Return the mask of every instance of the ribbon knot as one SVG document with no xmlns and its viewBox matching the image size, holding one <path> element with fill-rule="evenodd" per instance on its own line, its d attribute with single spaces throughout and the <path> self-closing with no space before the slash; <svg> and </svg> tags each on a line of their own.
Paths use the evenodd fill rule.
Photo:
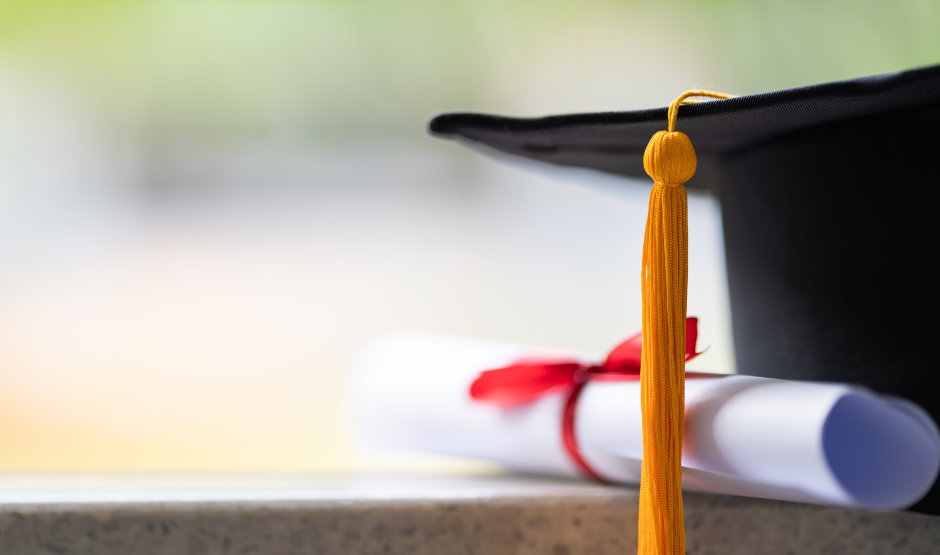
<svg viewBox="0 0 940 555">
<path fill-rule="evenodd" d="M 580 453 L 575 435 L 574 423 L 578 398 L 585 385 L 590 381 L 617 382 L 640 380 L 640 363 L 642 351 L 642 333 L 637 333 L 615 347 L 601 364 L 586 364 L 577 360 L 541 359 L 536 358 L 520 360 L 506 367 L 483 371 L 470 386 L 470 395 L 474 400 L 503 407 L 513 407 L 531 402 L 550 394 L 567 392 L 562 422 L 562 434 L 567 454 L 583 473 L 601 482 L 608 482 L 591 468 Z M 697 318 L 690 317 L 686 319 L 686 362 L 701 354 L 695 350 L 698 335 Z M 686 378 L 700 378 L 721 376 L 715 374 L 686 372 Z"/>
</svg>

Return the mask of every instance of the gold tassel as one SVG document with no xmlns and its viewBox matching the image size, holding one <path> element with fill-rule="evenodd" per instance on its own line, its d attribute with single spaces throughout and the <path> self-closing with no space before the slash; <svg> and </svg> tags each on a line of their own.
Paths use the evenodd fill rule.
<svg viewBox="0 0 940 555">
<path fill-rule="evenodd" d="M 722 93 L 693 90 L 685 93 L 670 105 L 668 116 L 668 131 L 660 131 L 653 136 L 644 154 L 644 168 L 655 182 L 651 192 L 642 258 L 642 328 L 641 391 L 643 453 L 640 494 L 638 555 L 686 555 L 681 488 L 681 459 L 684 419 L 685 342 L 688 277 L 688 220 L 686 191 L 683 184 L 695 174 L 697 159 L 688 135 L 674 130 L 679 107 L 689 97 L 730 98 Z"/>
</svg>

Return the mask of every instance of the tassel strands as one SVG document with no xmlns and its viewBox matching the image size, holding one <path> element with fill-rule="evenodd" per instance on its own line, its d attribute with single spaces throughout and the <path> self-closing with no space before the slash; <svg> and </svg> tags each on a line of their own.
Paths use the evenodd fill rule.
<svg viewBox="0 0 940 555">
<path fill-rule="evenodd" d="M 729 98 L 729 95 L 707 91 L 688 91 L 671 104 L 668 114 L 668 131 L 660 131 L 653 136 L 644 154 L 644 168 L 656 183 L 651 191 L 642 258 L 642 321 L 641 394 L 643 449 L 639 514 L 638 555 L 685 555 L 685 540 L 681 491 L 681 461 L 684 419 L 685 342 L 688 277 L 688 219 L 686 191 L 683 184 L 695 174 L 697 159 L 689 136 L 674 130 L 679 106 L 691 97 Z"/>
<path fill-rule="evenodd" d="M 639 555 L 683 555 L 685 550 L 681 488 L 681 453 L 684 416 L 684 337 L 676 334 L 676 322 L 685 322 L 687 279 L 687 201 L 684 187 L 657 183 L 651 194 L 643 256 L 643 350 L 641 362 L 641 393 L 643 444 L 639 523 L 640 533 Z"/>
</svg>

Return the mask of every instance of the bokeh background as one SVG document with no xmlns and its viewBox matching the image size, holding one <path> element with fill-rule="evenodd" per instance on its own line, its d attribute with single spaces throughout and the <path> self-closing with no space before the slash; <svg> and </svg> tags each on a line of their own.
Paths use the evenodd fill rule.
<svg viewBox="0 0 940 555">
<path fill-rule="evenodd" d="M 639 328 L 639 255 L 648 183 L 529 164 L 500 164 L 425 135 L 427 117 L 444 110 L 475 110 L 521 115 L 663 106 L 692 86 L 744 94 L 887 72 L 940 61 L 940 3 L 935 0 L 310 0 L 1 0 L 0 5 L 0 471 L 193 470 L 344 471 L 469 468 L 468 463 L 425 458 L 385 459 L 359 452 L 341 418 L 342 385 L 357 352 L 373 338 L 397 329 L 416 329 L 602 352 Z M 734 372 L 718 206 L 713 198 L 696 194 L 691 200 L 691 313 L 702 318 L 702 344 L 710 347 L 695 369 Z"/>
</svg>

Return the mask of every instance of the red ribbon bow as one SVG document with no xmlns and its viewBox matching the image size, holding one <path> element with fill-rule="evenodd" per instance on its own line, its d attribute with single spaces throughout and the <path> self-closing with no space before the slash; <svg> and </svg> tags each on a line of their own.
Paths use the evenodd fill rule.
<svg viewBox="0 0 940 555">
<path fill-rule="evenodd" d="M 530 402 L 552 393 L 562 391 L 568 391 L 563 414 L 562 431 L 565 449 L 575 464 L 587 475 L 601 482 L 607 481 L 595 472 L 582 457 L 576 441 L 574 422 L 578 398 L 585 384 L 591 380 L 611 382 L 639 381 L 642 346 L 642 333 L 637 333 L 614 348 L 601 365 L 591 365 L 572 360 L 524 359 L 505 367 L 481 372 L 470 388 L 470 396 L 475 400 L 505 407 L 510 407 Z M 698 318 L 690 317 L 686 319 L 686 362 L 702 353 L 695 351 L 698 332 L 697 327 Z M 686 378 L 703 378 L 721 376 L 716 374 L 686 372 Z"/>
</svg>

